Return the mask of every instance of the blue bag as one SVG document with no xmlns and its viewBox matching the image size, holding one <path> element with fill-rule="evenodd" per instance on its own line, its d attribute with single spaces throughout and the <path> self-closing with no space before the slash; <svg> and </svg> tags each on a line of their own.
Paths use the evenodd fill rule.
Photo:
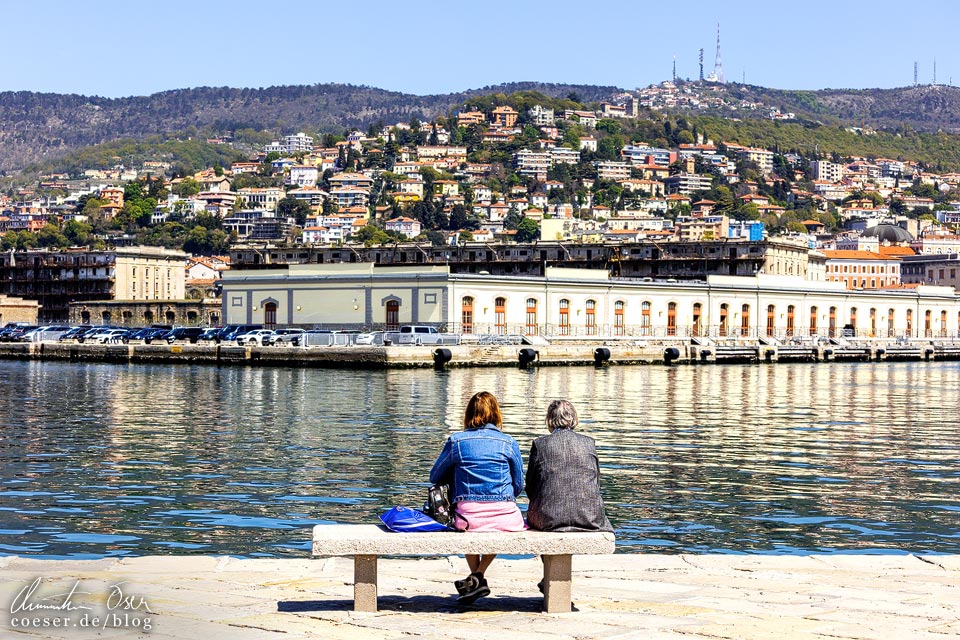
<svg viewBox="0 0 960 640">
<path fill-rule="evenodd" d="M 387 528 L 395 532 L 427 532 L 454 531 L 448 527 L 440 523 L 418 510 L 400 506 L 394 506 L 388 511 L 380 515 L 380 519 Z"/>
</svg>

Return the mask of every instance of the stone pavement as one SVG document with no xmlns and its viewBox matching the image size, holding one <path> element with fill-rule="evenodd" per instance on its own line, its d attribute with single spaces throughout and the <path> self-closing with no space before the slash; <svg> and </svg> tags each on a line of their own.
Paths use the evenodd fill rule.
<svg viewBox="0 0 960 640">
<path fill-rule="evenodd" d="M 812 639 L 943 640 L 960 637 L 960 556 L 831 555 L 801 556 L 620 554 L 574 557 L 573 613 L 548 615 L 541 612 L 542 598 L 536 588 L 542 570 L 538 559 L 498 559 L 487 574 L 493 594 L 469 607 L 458 607 L 451 596 L 453 580 L 467 574 L 462 558 L 380 559 L 380 612 L 352 612 L 352 558 L 306 559 L 244 559 L 203 556 L 156 556 L 139 558 L 59 561 L 0 556 L 0 638 L 131 638 L 233 640 L 310 637 L 331 640 L 418 638 L 522 640 L 535 638 L 700 639 Z"/>
</svg>

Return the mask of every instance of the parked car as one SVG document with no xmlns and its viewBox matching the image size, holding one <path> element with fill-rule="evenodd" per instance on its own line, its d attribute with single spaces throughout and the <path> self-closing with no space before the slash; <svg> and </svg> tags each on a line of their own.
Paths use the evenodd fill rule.
<svg viewBox="0 0 960 640">
<path fill-rule="evenodd" d="M 94 344 L 108 344 L 112 343 L 125 342 L 130 330 L 125 329 L 110 328 L 95 333 L 91 336 L 89 338 L 85 337 L 85 340 Z"/>
<path fill-rule="evenodd" d="M 198 342 L 212 342 L 217 341 L 218 335 L 222 329 L 222 327 L 206 328 L 203 333 L 197 337 Z"/>
<path fill-rule="evenodd" d="M 68 325 L 45 325 L 32 330 L 21 336 L 20 340 L 30 342 L 53 341 L 57 341 L 61 336 L 70 331 L 72 327 Z"/>
<path fill-rule="evenodd" d="M 164 339 L 171 344 L 176 341 L 188 341 L 193 344 L 197 343 L 200 336 L 206 331 L 201 327 L 179 327 L 173 329 L 165 334 Z"/>
<path fill-rule="evenodd" d="M 98 333 L 106 330 L 116 328 L 106 325 L 97 325 L 95 326 L 89 327 L 83 332 L 76 335 L 75 338 L 79 343 L 84 343 L 90 340 L 95 335 Z"/>
<path fill-rule="evenodd" d="M 361 333 L 356 337 L 355 342 L 356 345 L 383 345 L 383 331 L 375 331 L 373 332 Z"/>
<path fill-rule="evenodd" d="M 256 329 L 237 336 L 236 341 L 238 345 L 247 346 L 268 345 L 271 341 L 274 334 L 273 330 L 263 329 Z"/>
<path fill-rule="evenodd" d="M 255 330 L 263 329 L 263 325 L 259 324 L 235 324 L 225 326 L 218 334 L 217 342 L 220 342 L 236 340 L 238 336 L 248 333 Z"/>
<path fill-rule="evenodd" d="M 3 335 L 0 335 L 0 341 L 9 342 L 14 342 L 19 341 L 23 335 L 38 328 L 38 325 L 22 325 L 3 330 Z"/>
<path fill-rule="evenodd" d="M 283 328 L 274 330 L 273 335 L 263 341 L 263 345 L 288 346 L 298 346 L 301 344 L 303 335 L 306 332 L 300 328 Z"/>
<path fill-rule="evenodd" d="M 425 325 L 405 325 L 400 327 L 398 335 L 395 339 L 397 344 L 432 345 L 440 344 L 443 335 L 434 327 Z"/>
<path fill-rule="evenodd" d="M 87 332 L 91 327 L 88 325 L 82 325 L 73 328 L 69 331 L 61 335 L 58 339 L 59 342 L 66 342 L 76 340 L 80 336 Z"/>
</svg>

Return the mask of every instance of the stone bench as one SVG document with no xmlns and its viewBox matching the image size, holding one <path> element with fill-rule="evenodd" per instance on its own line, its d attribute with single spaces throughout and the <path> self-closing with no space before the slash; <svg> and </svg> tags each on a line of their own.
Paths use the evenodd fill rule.
<svg viewBox="0 0 960 640">
<path fill-rule="evenodd" d="M 531 530 L 513 533 L 501 532 L 482 533 L 460 532 L 406 533 L 392 532 L 381 525 L 318 525 L 314 527 L 312 551 L 313 556 L 354 556 L 354 611 L 377 612 L 377 559 L 379 555 L 402 556 L 436 556 L 481 554 L 542 555 L 543 567 L 545 610 L 549 613 L 570 612 L 571 606 L 572 554 L 609 554 L 614 552 L 615 535 L 605 532 L 544 532 Z"/>
</svg>

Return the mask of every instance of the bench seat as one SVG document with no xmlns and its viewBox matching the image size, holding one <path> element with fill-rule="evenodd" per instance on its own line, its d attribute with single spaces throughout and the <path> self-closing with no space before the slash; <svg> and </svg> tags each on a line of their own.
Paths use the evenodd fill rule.
<svg viewBox="0 0 960 640">
<path fill-rule="evenodd" d="M 544 584 L 545 610 L 551 613 L 571 611 L 572 554 L 605 554 L 614 553 L 615 535 L 607 532 L 544 532 L 540 531 L 475 533 L 465 532 L 400 533 L 388 531 L 384 526 L 372 525 L 318 525 L 314 527 L 312 551 L 314 556 L 354 556 L 354 607 L 356 611 L 377 611 L 377 559 L 380 555 L 403 556 L 435 556 L 480 554 L 542 555 L 544 563 Z"/>
</svg>

